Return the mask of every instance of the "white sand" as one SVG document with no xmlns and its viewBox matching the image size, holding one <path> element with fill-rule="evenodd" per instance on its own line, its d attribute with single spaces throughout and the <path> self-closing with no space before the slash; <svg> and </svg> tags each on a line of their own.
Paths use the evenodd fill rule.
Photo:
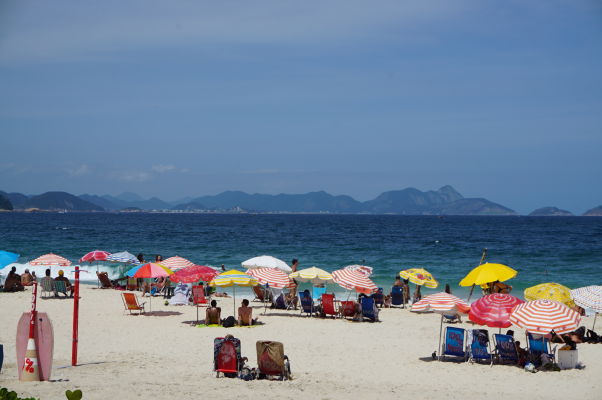
<svg viewBox="0 0 602 400">
<path fill-rule="evenodd" d="M 0 293 L 0 343 L 4 344 L 5 362 L 0 378 L 0 385 L 24 395 L 48 399 L 63 399 L 65 390 L 82 389 L 85 399 L 176 398 L 238 399 L 249 394 L 256 398 L 327 399 L 349 398 L 478 399 L 504 397 L 519 399 L 541 399 L 602 398 L 602 344 L 579 344 L 579 357 L 586 369 L 530 374 L 517 367 L 431 361 L 430 357 L 438 342 L 439 316 L 435 314 L 420 315 L 397 309 L 383 309 L 380 323 L 357 323 L 340 320 L 299 317 L 299 311 L 275 311 L 259 317 L 266 325 L 250 328 L 195 328 L 186 323 L 195 319 L 195 308 L 190 306 L 163 306 L 161 297 L 153 299 L 153 310 L 178 314 L 138 316 L 124 315 L 120 291 L 95 289 L 85 286 L 82 291 L 79 339 L 79 367 L 70 367 L 73 300 L 40 299 L 38 310 L 49 314 L 54 326 L 55 340 L 54 364 L 51 382 L 20 383 L 17 378 L 15 344 L 16 325 L 21 313 L 30 310 L 30 292 L 11 294 Z M 243 356 L 247 356 L 252 367 L 256 367 L 255 341 L 260 340 L 281 340 L 290 359 L 294 381 L 246 381 L 224 378 L 216 379 L 213 370 L 213 339 L 229 333 L 241 339 Z M 231 315 L 232 299 L 218 299 L 224 315 Z M 582 323 L 591 328 L 592 319 L 587 317 Z M 256 308 L 254 315 L 260 314 L 259 303 L 252 303 Z M 523 330 L 515 329 L 519 338 L 525 337 Z M 465 322 L 462 327 L 473 327 Z"/>
</svg>

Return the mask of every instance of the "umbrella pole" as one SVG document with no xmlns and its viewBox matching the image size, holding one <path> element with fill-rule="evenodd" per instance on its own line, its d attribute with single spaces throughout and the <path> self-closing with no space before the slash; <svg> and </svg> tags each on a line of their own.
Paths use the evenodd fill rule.
<svg viewBox="0 0 602 400">
<path fill-rule="evenodd" d="M 235 320 L 236 318 L 236 310 L 235 293 L 235 289 L 236 285 L 233 285 L 233 310 Z"/>
<path fill-rule="evenodd" d="M 594 331 L 597 315 L 598 314 L 596 311 L 593 324 L 592 329 L 592 331 Z"/>
<path fill-rule="evenodd" d="M 479 266 L 480 265 L 482 265 L 485 260 L 487 253 L 487 248 L 484 248 L 482 254 L 482 255 Z M 475 284 L 473 284 L 470 291 L 469 296 L 467 300 L 469 302 L 474 290 Z"/>
<path fill-rule="evenodd" d="M 476 284 L 473 284 L 470 291 L 467 301 L 468 302 L 470 302 L 470 299 L 473 293 L 473 292 L 475 285 Z"/>
<path fill-rule="evenodd" d="M 440 325 L 439 341 L 438 350 L 439 351 L 438 358 L 439 362 L 441 360 L 442 352 L 441 344 L 442 338 L 443 314 L 441 314 Z"/>
</svg>

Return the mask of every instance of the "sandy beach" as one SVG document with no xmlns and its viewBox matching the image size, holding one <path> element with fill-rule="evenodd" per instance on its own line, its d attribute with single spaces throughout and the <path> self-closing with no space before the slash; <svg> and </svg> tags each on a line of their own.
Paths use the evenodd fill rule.
<svg viewBox="0 0 602 400">
<path fill-rule="evenodd" d="M 481 399 L 492 395 L 520 399 L 602 398 L 602 344 L 579 344 L 579 358 L 585 369 L 531 374 L 512 366 L 431 361 L 431 354 L 438 346 L 439 314 L 415 314 L 399 309 L 382 309 L 379 323 L 361 323 L 339 320 L 301 317 L 299 311 L 269 311 L 265 316 L 259 302 L 251 303 L 264 325 L 251 328 L 199 328 L 190 326 L 195 319 L 195 308 L 190 306 L 164 306 L 162 297 L 153 299 L 153 313 L 141 316 L 124 315 L 120 291 L 98 289 L 85 285 L 81 291 L 79 342 L 79 366 L 71 367 L 71 336 L 73 300 L 39 299 L 38 311 L 48 313 L 53 323 L 55 340 L 53 373 L 50 382 L 23 383 L 18 381 L 14 346 L 17 321 L 30 307 L 31 291 L 16 293 L 0 293 L 0 341 L 4 346 L 5 361 L 0 378 L 0 386 L 17 391 L 20 395 L 51 399 L 63 399 L 65 390 L 82 389 L 85 399 L 172 397 L 187 399 L 202 397 L 232 399 L 247 396 L 280 399 L 318 398 L 331 399 L 355 397 L 376 398 Z M 242 341 L 242 355 L 248 357 L 250 366 L 256 367 L 255 341 L 260 340 L 281 340 L 290 359 L 294 380 L 285 382 L 260 380 L 246 382 L 239 379 L 217 378 L 212 370 L 213 338 L 232 333 Z M 232 313 L 232 299 L 218 298 L 226 316 Z M 584 318 L 582 324 L 591 327 L 592 318 Z M 514 329 L 519 338 L 524 338 L 524 330 Z M 463 328 L 472 328 L 472 324 L 462 323 Z"/>
</svg>

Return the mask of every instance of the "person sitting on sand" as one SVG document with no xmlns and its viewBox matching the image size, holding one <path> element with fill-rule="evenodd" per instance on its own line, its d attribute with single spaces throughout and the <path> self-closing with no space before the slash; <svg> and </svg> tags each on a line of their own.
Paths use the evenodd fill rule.
<svg viewBox="0 0 602 400">
<path fill-rule="evenodd" d="M 24 286 L 29 286 L 33 285 L 34 278 L 33 277 L 29 271 L 29 269 L 25 269 L 25 271 L 21 276 L 21 284 Z"/>
<path fill-rule="evenodd" d="M 58 271 L 58 276 L 54 279 L 55 283 L 57 281 L 61 281 L 65 282 L 65 286 L 66 288 L 70 293 L 69 292 L 69 297 L 73 297 L 73 291 L 74 289 L 70 282 L 68 278 L 64 277 L 64 273 L 63 269 Z"/>
<path fill-rule="evenodd" d="M 205 322 L 206 325 L 213 325 L 215 324 L 220 325 L 221 323 L 221 308 L 217 306 L 217 302 L 216 300 L 212 300 L 210 304 L 210 308 L 209 306 L 206 311 Z"/>
<path fill-rule="evenodd" d="M 504 284 L 498 280 L 498 281 L 493 282 L 490 284 L 490 288 L 489 293 L 496 293 L 509 294 L 512 290 L 512 286 Z"/>
<path fill-rule="evenodd" d="M 21 283 L 21 276 L 16 273 L 16 267 L 13 266 L 6 279 L 4 283 L 4 292 L 12 292 L 23 291 L 24 287 Z"/>
<path fill-rule="evenodd" d="M 252 313 L 253 309 L 249 306 L 249 302 L 247 299 L 243 299 L 241 305 L 238 309 L 238 326 L 250 326 L 255 324 L 256 320 L 253 320 Z"/>
</svg>

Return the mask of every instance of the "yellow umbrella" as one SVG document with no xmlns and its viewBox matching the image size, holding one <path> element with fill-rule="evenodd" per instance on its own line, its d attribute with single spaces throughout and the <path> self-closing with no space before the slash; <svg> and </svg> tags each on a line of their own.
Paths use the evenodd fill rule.
<svg viewBox="0 0 602 400">
<path fill-rule="evenodd" d="M 575 305 L 572 299 L 570 289 L 563 285 L 556 283 L 544 283 L 525 289 L 524 294 L 525 299 L 529 301 L 540 299 L 546 299 L 556 301 L 564 304 L 569 307 L 574 307 Z"/>
<path fill-rule="evenodd" d="M 409 279 L 409 281 L 417 285 L 423 285 L 429 288 L 436 288 L 438 285 L 438 283 L 432 275 L 427 270 L 420 268 L 411 268 L 399 272 L 399 276 L 405 279 Z"/>
<path fill-rule="evenodd" d="M 258 280 L 255 278 L 243 272 L 236 270 L 230 270 L 217 275 L 213 280 L 209 282 L 209 285 L 215 287 L 215 286 L 224 287 L 233 287 L 234 314 L 235 318 L 236 316 L 235 286 L 249 287 L 254 286 L 258 284 Z"/>
<path fill-rule="evenodd" d="M 517 275 L 517 271 L 503 264 L 490 263 L 486 263 L 478 266 L 474 269 L 459 282 L 460 286 L 466 286 L 481 285 L 497 281 L 505 281 L 514 277 Z"/>
<path fill-rule="evenodd" d="M 312 267 L 297 271 L 290 274 L 289 273 L 289 277 L 296 280 L 300 282 L 309 282 L 313 284 L 322 284 L 334 282 L 333 281 L 332 275 L 328 272 L 314 266 Z"/>
</svg>

